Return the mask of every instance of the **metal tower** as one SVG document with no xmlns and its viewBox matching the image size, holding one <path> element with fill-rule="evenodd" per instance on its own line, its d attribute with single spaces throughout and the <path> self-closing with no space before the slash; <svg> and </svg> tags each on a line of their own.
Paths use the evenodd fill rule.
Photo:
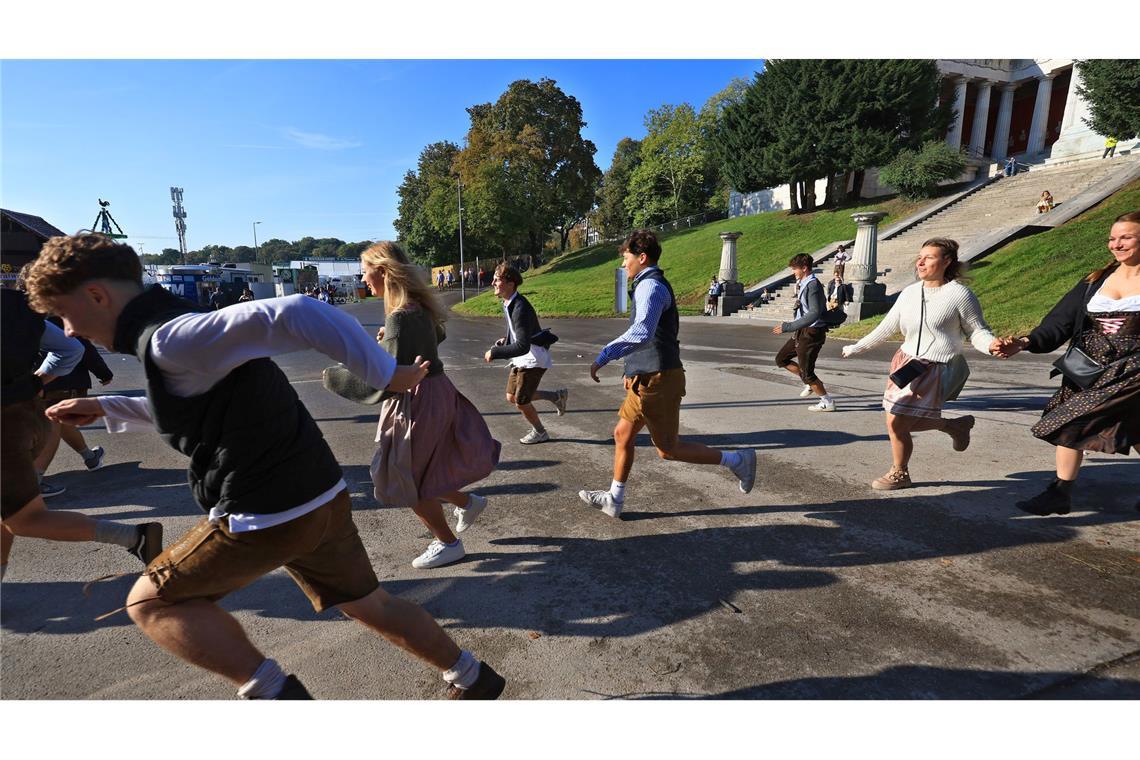
<svg viewBox="0 0 1140 760">
<path fill-rule="evenodd" d="M 111 215 L 108 209 L 110 202 L 99 199 L 100 210 L 92 226 L 92 230 L 112 239 L 125 239 L 127 236 L 117 222 Z M 118 231 L 118 234 L 113 233 L 112 228 L 112 223 Z"/>
<path fill-rule="evenodd" d="M 177 232 L 182 263 L 185 264 L 187 256 L 186 233 L 186 225 L 185 220 L 187 215 L 182 203 L 183 192 L 183 188 L 177 187 L 170 187 L 171 198 L 174 203 L 173 210 L 173 215 Z"/>
</svg>

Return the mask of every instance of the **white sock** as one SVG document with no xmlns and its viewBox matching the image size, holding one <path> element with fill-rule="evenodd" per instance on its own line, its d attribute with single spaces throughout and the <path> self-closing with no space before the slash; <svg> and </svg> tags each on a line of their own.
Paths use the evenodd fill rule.
<svg viewBox="0 0 1140 760">
<path fill-rule="evenodd" d="M 736 451 L 721 451 L 721 465 L 731 469 L 741 464 L 742 460 L 740 453 Z"/>
<path fill-rule="evenodd" d="M 240 699 L 274 699 L 279 695 L 285 683 L 286 675 L 275 660 L 267 658 L 262 662 L 249 681 L 242 685 L 237 692 Z"/>
<path fill-rule="evenodd" d="M 625 483 L 615 480 L 613 480 L 609 491 L 614 500 L 618 502 L 624 502 L 624 495 Z"/>
<path fill-rule="evenodd" d="M 443 673 L 444 680 L 453 685 L 463 689 L 470 688 L 477 680 L 480 669 L 480 663 L 468 650 L 462 650 L 459 659 L 451 668 Z"/>
<path fill-rule="evenodd" d="M 830 394 L 825 394 L 820 397 L 822 402 L 826 404 L 828 404 L 832 403 L 832 400 Z"/>
<path fill-rule="evenodd" d="M 94 541 L 102 543 L 118 545 L 130 549 L 138 543 L 138 534 L 136 525 L 104 520 L 95 520 Z"/>
</svg>

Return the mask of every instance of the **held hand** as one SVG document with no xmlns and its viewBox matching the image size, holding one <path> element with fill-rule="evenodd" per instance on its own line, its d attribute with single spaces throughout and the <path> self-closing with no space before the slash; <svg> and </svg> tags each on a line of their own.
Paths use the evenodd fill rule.
<svg viewBox="0 0 1140 760">
<path fill-rule="evenodd" d="M 412 365 L 398 365 L 393 373 L 392 378 L 385 390 L 396 392 L 402 392 L 414 388 L 427 374 L 430 365 L 430 361 L 423 360 L 422 356 L 417 356 Z"/>
<path fill-rule="evenodd" d="M 1000 358 L 1007 358 L 1004 352 L 1004 343 L 1002 338 L 995 337 L 991 343 L 988 350 L 991 355 Z"/>
<path fill-rule="evenodd" d="M 489 364 L 492 360 L 492 355 L 490 350 L 489 350 L 485 352 L 484 357 L 484 362 Z"/>
<path fill-rule="evenodd" d="M 506 338 L 504 337 L 499 339 L 495 341 L 494 346 L 499 347 L 506 345 Z"/>
<path fill-rule="evenodd" d="M 380 342 L 384 340 L 385 331 L 385 327 L 381 326 L 378 330 L 376 336 L 377 342 Z"/>
<path fill-rule="evenodd" d="M 783 330 L 782 325 L 776 325 L 776 326 L 772 328 L 772 333 L 776 335 L 779 335 L 783 333 Z"/>
<path fill-rule="evenodd" d="M 76 398 L 62 401 L 57 403 L 45 410 L 45 415 L 54 422 L 76 426 L 82 426 L 87 425 L 104 416 L 104 410 L 97 398 Z"/>
<path fill-rule="evenodd" d="M 623 383 L 624 389 L 628 391 L 631 387 L 633 383 L 633 378 L 628 376 L 623 376 Z"/>
<path fill-rule="evenodd" d="M 598 370 L 601 368 L 600 365 L 595 362 L 591 364 L 590 371 L 590 376 L 596 383 L 600 383 L 600 379 L 597 374 Z"/>
</svg>

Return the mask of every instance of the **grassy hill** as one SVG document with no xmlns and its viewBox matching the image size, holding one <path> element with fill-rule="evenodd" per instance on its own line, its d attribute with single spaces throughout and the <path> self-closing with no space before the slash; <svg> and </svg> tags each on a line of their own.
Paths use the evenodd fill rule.
<svg viewBox="0 0 1140 760">
<path fill-rule="evenodd" d="M 857 211 L 883 211 L 888 213 L 885 225 L 902 219 L 932 202 L 914 203 L 895 198 L 872 204 L 851 205 L 842 209 L 794 215 L 783 212 L 767 213 L 719 221 L 682 231 L 664 233 L 659 236 L 663 249 L 661 263 L 675 291 L 682 315 L 701 313 L 710 278 L 719 271 L 722 243 L 718 233 L 739 230 L 743 235 L 737 242 L 738 279 L 747 284 L 758 282 L 786 268 L 788 259 L 798 252 L 811 252 L 833 241 L 854 238 L 855 226 L 850 215 Z M 525 273 L 521 291 L 532 303 L 541 316 L 613 316 L 613 273 L 620 263 L 616 242 L 589 247 L 562 255 L 535 271 Z M 461 313 L 473 315 L 499 315 L 502 309 L 492 294 L 485 293 L 453 308 Z"/>
<path fill-rule="evenodd" d="M 1034 236 L 1013 242 L 971 266 L 967 283 L 979 298 L 986 320 L 996 335 L 1023 334 L 1034 328 L 1063 295 L 1071 289 L 1082 276 L 1107 264 L 1112 259 L 1106 246 L 1112 220 L 1121 214 L 1140 209 L 1140 180 L 1127 186 L 1100 204 L 1062 226 Z M 870 332 L 882 320 L 881 316 L 845 326 L 832 332 L 839 337 L 859 338 Z"/>
</svg>

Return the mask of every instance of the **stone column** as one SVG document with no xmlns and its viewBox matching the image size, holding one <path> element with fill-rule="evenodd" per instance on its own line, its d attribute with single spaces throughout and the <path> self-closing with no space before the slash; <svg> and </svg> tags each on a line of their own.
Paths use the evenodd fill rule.
<svg viewBox="0 0 1140 760">
<path fill-rule="evenodd" d="M 962 124 L 965 105 L 968 77 L 955 77 L 955 98 L 953 108 L 955 112 L 954 120 L 946 136 L 946 141 L 949 146 L 956 150 L 960 148 L 963 128 Z"/>
<path fill-rule="evenodd" d="M 858 226 L 851 261 L 847 264 L 846 271 L 852 291 L 851 300 L 846 306 L 846 313 L 855 321 L 888 311 L 890 305 L 886 298 L 886 285 L 877 282 L 877 225 L 887 215 L 883 212 L 858 212 L 851 215 Z"/>
<path fill-rule="evenodd" d="M 1041 154 L 1045 148 L 1044 144 L 1048 126 L 1047 122 L 1051 96 L 1052 85 L 1055 74 L 1049 74 L 1038 81 L 1038 88 L 1028 141 L 1027 154 L 1033 156 Z"/>
<path fill-rule="evenodd" d="M 1008 148 L 1012 114 L 1012 107 L 1015 91 L 1018 85 L 1014 83 L 1001 86 L 1001 97 L 995 130 L 992 158 L 997 162 L 1003 162 L 1008 156 Z"/>
<path fill-rule="evenodd" d="M 970 151 L 972 156 L 980 158 L 984 153 L 984 145 L 989 112 L 991 91 L 993 82 L 987 81 L 980 81 L 978 88 L 970 140 Z"/>
<path fill-rule="evenodd" d="M 721 281 L 727 283 L 737 281 L 736 246 L 736 240 L 744 234 L 740 232 L 723 232 L 719 234 L 722 241 L 722 248 L 720 266 L 718 277 Z"/>
<path fill-rule="evenodd" d="M 742 308 L 745 301 L 743 284 L 737 280 L 738 274 L 736 259 L 736 240 L 742 236 L 743 232 L 721 232 L 722 245 L 721 259 L 718 277 L 723 285 L 723 291 L 717 303 L 717 316 L 728 316 Z"/>
</svg>

